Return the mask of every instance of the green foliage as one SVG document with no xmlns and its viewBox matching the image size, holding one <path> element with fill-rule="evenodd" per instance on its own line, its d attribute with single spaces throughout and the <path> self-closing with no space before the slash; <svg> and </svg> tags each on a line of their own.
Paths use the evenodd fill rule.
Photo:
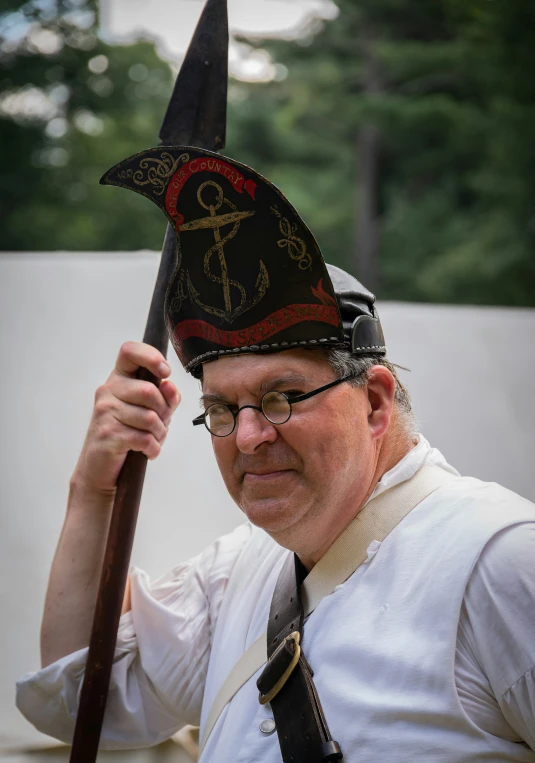
<svg viewBox="0 0 535 763">
<path fill-rule="evenodd" d="M 327 260 L 360 274 L 357 221 L 370 180 L 363 167 L 361 139 L 369 125 L 376 127 L 378 140 L 372 212 L 379 231 L 378 278 L 368 282 L 382 298 L 483 304 L 535 305 L 535 247 L 535 80 L 532 75 L 535 56 L 535 5 L 529 0 L 338 0 L 339 18 L 316 25 L 295 43 L 279 40 L 247 42 L 268 49 L 273 59 L 287 67 L 288 77 L 264 84 L 231 82 L 227 154 L 254 166 L 281 187 L 314 230 Z M 77 250 L 159 248 L 165 226 L 160 212 L 139 196 L 97 185 L 101 174 L 120 159 L 158 142 L 157 135 L 172 87 L 171 71 L 148 42 L 113 47 L 98 37 L 97 0 L 0 0 L 0 141 L 4 161 L 0 177 L 1 249 L 60 249 Z"/>
<path fill-rule="evenodd" d="M 326 259 L 359 274 L 356 227 L 358 205 L 365 182 L 357 149 L 359 136 L 366 125 L 377 126 L 380 136 L 376 212 L 380 228 L 379 279 L 373 286 L 383 298 L 431 301 L 535 305 L 535 244 L 535 151 L 532 137 L 535 131 L 535 5 L 525 0 L 338 0 L 339 18 L 324 25 L 318 35 L 295 42 L 263 41 L 273 58 L 289 69 L 285 81 L 258 85 L 240 83 L 233 91 L 230 153 L 250 162 L 281 186 L 315 231 Z"/>
<path fill-rule="evenodd" d="M 140 197 L 98 185 L 99 177 L 114 163 L 142 149 L 158 143 L 158 133 L 172 87 L 172 76 L 168 65 L 159 59 L 152 44 L 144 42 L 126 46 L 109 46 L 97 37 L 97 9 L 95 0 L 45 0 L 23 3 L 2 1 L 0 21 L 0 61 L 4 74 L 0 87 L 0 144 L 4 147 L 2 173 L 0 177 L 0 203 L 2 210 L 1 248 L 5 250 L 78 250 L 159 248 L 166 227 L 160 213 Z"/>
</svg>

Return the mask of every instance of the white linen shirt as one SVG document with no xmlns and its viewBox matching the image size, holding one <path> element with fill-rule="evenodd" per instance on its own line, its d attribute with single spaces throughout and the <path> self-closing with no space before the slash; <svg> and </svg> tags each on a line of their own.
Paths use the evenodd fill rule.
<svg viewBox="0 0 535 763">
<path fill-rule="evenodd" d="M 150 746 L 168 738 L 184 724 L 203 725 L 217 691 L 239 657 L 265 629 L 273 590 L 281 567 L 288 553 L 260 530 L 247 523 L 208 547 L 203 553 L 151 584 L 145 572 L 135 568 L 131 571 L 132 609 L 121 620 L 101 745 L 108 749 Z M 535 748 L 535 510 L 531 521 L 520 522 L 495 534 L 483 549 L 468 580 L 459 616 L 453 666 L 456 691 L 465 714 L 479 730 L 524 748 L 528 756 L 517 760 L 535 760 L 527 750 Z M 26 674 L 17 685 L 17 706 L 39 730 L 69 743 L 72 738 L 87 649 L 82 649 L 35 673 Z M 201 757 L 201 761 L 238 761 L 270 763 L 281 759 L 276 735 L 268 737 L 258 729 L 262 720 L 272 717 L 270 707 L 256 704 L 256 675 L 243 687 L 223 711 Z M 379 481 L 370 499 L 410 477 L 426 462 L 458 474 L 421 435 L 417 446 Z M 239 603 L 228 609 L 224 601 L 228 581 L 237 562 L 245 553 L 255 558 L 254 568 L 242 585 Z M 368 560 L 321 605 L 335 610 L 344 590 L 354 590 L 383 544 L 374 541 L 369 547 Z M 332 614 L 309 618 L 305 630 L 307 644 L 321 643 Z M 318 687 L 328 722 L 337 711 L 324 692 Z M 332 734 L 342 745 L 345 761 L 360 760 L 357 749 L 345 749 L 341 735 Z M 352 655 L 340 657 L 351 691 Z M 222 642 L 218 636 L 231 621 L 236 638 Z"/>
</svg>

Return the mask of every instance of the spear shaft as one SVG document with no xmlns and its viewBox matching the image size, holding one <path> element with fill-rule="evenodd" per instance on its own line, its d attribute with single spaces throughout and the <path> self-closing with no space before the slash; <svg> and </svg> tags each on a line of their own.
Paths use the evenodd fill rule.
<svg viewBox="0 0 535 763">
<path fill-rule="evenodd" d="M 96 760 L 106 704 L 121 612 L 147 464 L 147 459 L 144 453 L 129 451 L 118 478 L 94 614 L 87 661 L 70 757 L 70 763 L 92 763 Z M 176 238 L 173 229 L 168 225 L 164 242 L 161 261 L 143 339 L 166 355 L 168 342 L 163 313 L 165 290 L 173 272 L 173 262 L 176 258 Z M 139 369 L 136 377 L 157 384 L 158 380 L 146 369 Z"/>
<path fill-rule="evenodd" d="M 129 451 L 119 476 L 109 529 L 90 638 L 89 649 L 69 763 L 92 763 L 96 760 L 103 722 L 123 600 L 147 463 L 147 458 L 141 453 Z M 226 0 L 207 0 L 206 4 L 178 76 L 160 133 L 162 145 L 192 145 L 213 150 L 224 147 L 225 136 L 228 69 L 228 26 Z M 155 347 L 165 356 L 168 344 L 164 313 L 165 294 L 177 262 L 177 241 L 174 229 L 168 224 L 163 246 L 161 259 L 144 335 L 143 341 Z M 158 385 L 159 381 L 145 369 L 139 369 L 137 377 Z"/>
</svg>

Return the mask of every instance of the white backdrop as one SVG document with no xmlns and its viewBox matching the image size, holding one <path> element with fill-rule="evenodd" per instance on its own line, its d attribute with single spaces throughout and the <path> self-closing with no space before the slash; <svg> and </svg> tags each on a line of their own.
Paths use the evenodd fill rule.
<svg viewBox="0 0 535 763">
<path fill-rule="evenodd" d="M 69 479 L 82 443 L 96 387 L 106 379 L 122 341 L 141 337 L 158 261 L 154 252 L 130 253 L 68 253 L 0 254 L 1 462 L 0 497 L 1 601 L 0 658 L 0 747 L 43 741 L 14 708 L 14 682 L 22 673 L 38 668 L 39 625 L 49 567 L 62 523 Z M 535 407 L 533 400 L 535 310 L 379 303 L 390 359 L 413 370 L 400 376 L 412 394 L 422 431 L 462 473 L 500 482 L 535 501 L 533 458 L 535 447 Z M 226 494 L 212 455 L 208 432 L 189 423 L 199 411 L 197 382 L 186 375 L 172 356 L 173 375 L 184 396 L 161 457 L 149 466 L 132 561 L 156 576 L 202 549 L 209 541 L 240 523 L 242 516 Z"/>
</svg>

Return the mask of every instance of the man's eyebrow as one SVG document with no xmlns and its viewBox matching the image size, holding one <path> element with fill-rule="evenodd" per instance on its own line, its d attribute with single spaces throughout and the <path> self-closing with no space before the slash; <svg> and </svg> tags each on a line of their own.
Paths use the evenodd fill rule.
<svg viewBox="0 0 535 763">
<path fill-rule="evenodd" d="M 290 372 L 279 377 L 267 380 L 261 383 L 258 388 L 258 393 L 261 395 L 278 387 L 290 384 L 295 384 L 300 385 L 307 382 L 307 377 L 301 374 Z"/>
<path fill-rule="evenodd" d="M 209 405 L 218 403 L 219 404 L 228 404 L 227 398 L 217 394 L 207 393 L 200 396 L 200 405 Z"/>
<path fill-rule="evenodd" d="M 308 381 L 307 377 L 298 373 L 289 372 L 278 377 L 265 380 L 256 389 L 256 393 L 260 397 L 267 392 L 289 384 L 295 384 L 302 385 Z M 227 398 L 222 395 L 214 393 L 204 393 L 200 398 L 200 403 L 205 406 L 213 404 L 230 404 Z"/>
</svg>

